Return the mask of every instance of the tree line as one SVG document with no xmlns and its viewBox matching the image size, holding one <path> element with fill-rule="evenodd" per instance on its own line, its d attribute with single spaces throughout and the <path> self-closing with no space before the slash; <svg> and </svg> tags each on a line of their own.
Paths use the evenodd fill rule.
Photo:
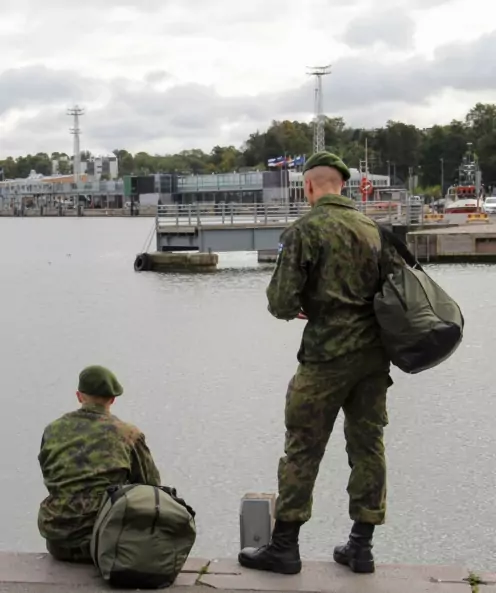
<svg viewBox="0 0 496 593">
<path fill-rule="evenodd" d="M 496 185 L 496 105 L 477 103 L 462 120 L 455 120 L 447 125 L 438 125 L 425 129 L 396 121 L 388 121 L 384 127 L 370 130 L 348 127 L 341 117 L 326 118 L 325 125 L 326 148 L 340 155 L 348 166 L 358 168 L 360 161 L 364 159 L 364 146 L 367 138 L 369 169 L 371 173 L 396 175 L 396 182 L 405 182 L 411 174 L 416 175 L 422 187 L 440 186 L 442 178 L 446 187 L 457 180 L 458 167 L 469 143 L 476 153 L 485 185 Z M 196 148 L 169 155 L 153 155 L 143 152 L 133 154 L 123 149 L 117 149 L 113 152 L 118 158 L 120 175 L 160 173 L 171 172 L 201 174 L 257 169 L 266 170 L 268 160 L 280 156 L 310 155 L 312 151 L 313 124 L 295 121 L 274 121 L 265 132 L 253 132 L 241 147 L 227 146 L 216 146 L 208 153 Z M 50 175 L 52 171 L 51 159 L 66 156 L 62 153 L 38 154 L 0 160 L 0 166 L 3 170 L 4 177 L 9 179 L 25 177 L 33 170 L 44 175 Z M 71 164 L 61 161 L 60 173 L 70 173 Z M 90 152 L 82 152 L 82 161 L 92 158 Z"/>
</svg>

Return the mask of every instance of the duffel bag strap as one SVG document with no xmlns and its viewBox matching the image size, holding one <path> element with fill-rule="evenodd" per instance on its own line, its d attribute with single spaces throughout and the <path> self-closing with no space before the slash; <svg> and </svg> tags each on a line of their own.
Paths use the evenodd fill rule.
<svg viewBox="0 0 496 593">
<path fill-rule="evenodd" d="M 107 494 L 110 500 L 112 505 L 113 505 L 123 496 L 132 489 L 140 484 L 126 484 L 124 485 L 114 485 L 107 488 Z"/>
<path fill-rule="evenodd" d="M 381 237 L 382 243 L 388 243 L 394 247 L 398 253 L 409 266 L 423 271 L 422 267 L 415 257 L 408 248 L 407 246 L 400 238 L 387 228 L 382 225 L 377 224 Z M 384 256 L 384 249 L 383 254 Z"/>
<path fill-rule="evenodd" d="M 190 513 L 193 518 L 195 517 L 196 513 L 183 499 L 177 496 L 177 492 L 175 488 L 168 487 L 164 486 L 161 486 L 158 488 L 167 494 L 176 502 L 185 508 Z"/>
</svg>

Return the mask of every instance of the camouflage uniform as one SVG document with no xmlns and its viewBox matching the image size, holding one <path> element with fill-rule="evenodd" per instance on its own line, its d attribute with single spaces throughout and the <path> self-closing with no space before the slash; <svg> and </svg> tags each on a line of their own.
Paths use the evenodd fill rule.
<svg viewBox="0 0 496 593">
<path fill-rule="evenodd" d="M 373 298 L 380 285 L 379 267 L 381 247 L 380 235 L 375 223 L 355 209 L 352 201 L 339 195 L 329 195 L 320 199 L 311 211 L 287 228 L 281 238 L 277 265 L 267 291 L 270 312 L 279 319 L 292 320 L 303 310 L 308 319 L 298 354 L 300 365 L 288 388 L 285 415 L 286 430 L 285 455 L 279 465 L 279 493 L 275 518 L 285 522 L 306 522 L 311 516 L 312 494 L 320 463 L 340 408 L 344 411 L 347 449 L 351 474 L 348 487 L 351 520 L 379 525 L 385 521 L 386 469 L 383 438 L 383 430 L 387 423 L 386 392 L 392 382 L 389 375 L 389 362 L 381 345 L 379 328 L 373 311 Z"/>
<path fill-rule="evenodd" d="M 38 459 L 49 496 L 41 503 L 38 518 L 39 531 L 47 541 L 48 551 L 58 559 L 76 562 L 90 562 L 89 544 L 103 495 L 109 486 L 130 483 L 160 485 L 160 476 L 145 441 L 145 437 L 135 426 L 123 422 L 109 413 L 103 405 L 83 404 L 79 410 L 66 414 L 46 427 L 43 435 Z M 79 390 L 85 393 L 93 391 L 100 397 L 120 395 L 122 389 L 111 374 L 98 384 L 98 371 L 86 379 L 83 374 Z"/>
</svg>

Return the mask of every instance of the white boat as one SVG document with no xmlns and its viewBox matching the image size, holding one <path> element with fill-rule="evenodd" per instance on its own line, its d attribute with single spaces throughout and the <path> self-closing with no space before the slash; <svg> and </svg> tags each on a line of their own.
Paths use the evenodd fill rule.
<svg viewBox="0 0 496 593">
<path fill-rule="evenodd" d="M 444 210 L 446 214 L 465 213 L 474 213 L 479 212 L 482 204 L 482 201 L 475 198 L 466 198 L 450 200 L 448 198 L 445 203 Z"/>
</svg>

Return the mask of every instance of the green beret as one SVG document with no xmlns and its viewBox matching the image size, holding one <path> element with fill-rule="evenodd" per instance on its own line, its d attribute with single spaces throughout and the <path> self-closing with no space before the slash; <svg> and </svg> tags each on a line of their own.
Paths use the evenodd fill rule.
<svg viewBox="0 0 496 593">
<path fill-rule="evenodd" d="M 79 380 L 78 391 L 87 395 L 92 396 L 106 397 L 110 398 L 119 396 L 123 394 L 123 389 L 116 377 L 111 371 L 101 366 L 96 365 L 85 368 L 79 375 Z"/>
<path fill-rule="evenodd" d="M 304 173 L 316 167 L 324 166 L 327 167 L 332 167 L 338 170 L 341 174 L 345 182 L 348 181 L 351 176 L 349 169 L 337 155 L 326 151 L 322 151 L 313 154 L 306 162 L 302 173 Z"/>
</svg>

